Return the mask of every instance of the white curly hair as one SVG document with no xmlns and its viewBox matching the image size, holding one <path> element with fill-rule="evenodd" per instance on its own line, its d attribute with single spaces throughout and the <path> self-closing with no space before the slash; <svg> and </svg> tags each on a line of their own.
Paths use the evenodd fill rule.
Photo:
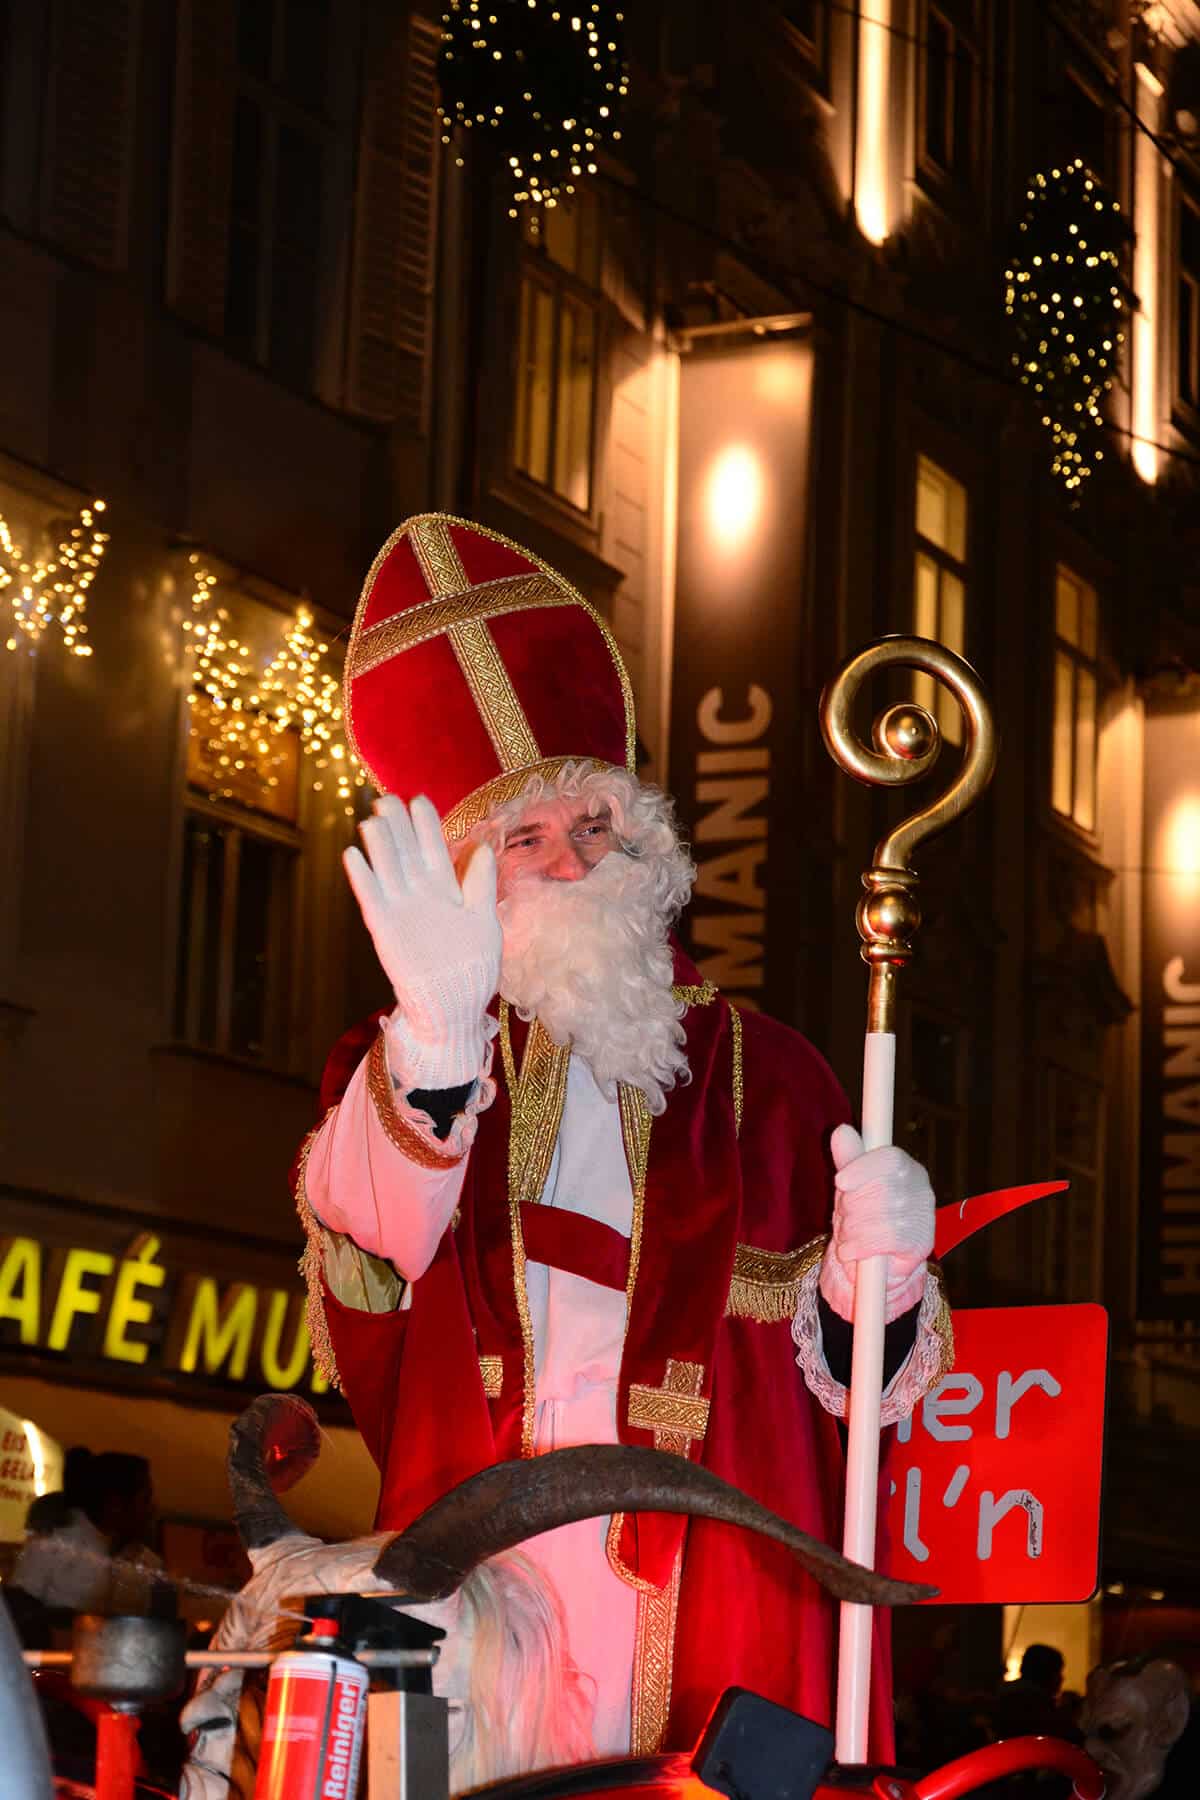
<svg viewBox="0 0 1200 1800">
<path fill-rule="evenodd" d="M 620 852 L 605 856 L 582 881 L 519 879 L 498 906 L 504 935 L 500 991 L 524 1019 L 537 1018 L 555 1043 L 570 1047 L 587 1064 L 603 1094 L 614 1099 L 622 1082 L 640 1089 L 654 1114 L 664 1111 L 668 1090 L 689 1078 L 682 1002 L 674 997 L 670 928 L 690 896 L 695 870 L 676 828 L 672 803 L 660 789 L 643 784 L 619 768 L 570 761 L 549 780 L 539 774 L 477 827 L 470 841 L 487 841 L 500 857 L 507 837 L 533 805 L 546 798 L 578 802 L 594 817 L 607 810 Z"/>
<path fill-rule="evenodd" d="M 593 817 L 607 807 L 618 842 L 625 854 L 653 868 L 653 902 L 668 926 L 672 925 L 687 904 L 697 871 L 679 833 L 673 800 L 660 787 L 642 782 L 617 766 L 598 767 L 587 761 L 567 761 L 550 778 L 535 773 L 517 796 L 497 807 L 468 835 L 467 843 L 488 842 L 498 855 L 507 837 L 534 802 L 544 798 L 582 800 Z"/>
</svg>

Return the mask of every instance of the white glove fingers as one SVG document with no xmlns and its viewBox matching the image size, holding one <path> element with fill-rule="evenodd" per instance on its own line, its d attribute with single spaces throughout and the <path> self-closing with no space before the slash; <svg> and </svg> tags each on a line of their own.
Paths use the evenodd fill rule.
<svg viewBox="0 0 1200 1800">
<path fill-rule="evenodd" d="M 379 918 L 382 902 L 379 885 L 369 863 L 357 846 L 350 846 L 343 851 L 343 865 L 349 882 L 369 932 L 374 936 L 376 927 L 374 922 Z"/>
<path fill-rule="evenodd" d="M 390 823 L 386 817 L 371 816 L 359 825 L 361 839 L 381 896 L 387 901 L 403 895 L 409 890 L 403 864 L 397 851 Z"/>
<path fill-rule="evenodd" d="M 497 872 L 495 855 L 490 845 L 481 842 L 474 848 L 462 881 L 462 893 L 464 905 L 472 911 L 487 915 L 495 914 L 496 905 Z"/>
<path fill-rule="evenodd" d="M 396 795 L 385 795 L 376 800 L 373 817 L 367 820 L 361 829 L 366 837 L 369 827 L 373 863 L 374 847 L 377 843 L 385 867 L 380 879 L 386 891 L 402 895 L 411 892 L 414 886 L 420 884 L 423 863 L 421 853 L 406 806 Z"/>
<path fill-rule="evenodd" d="M 414 798 L 409 809 L 412 828 L 423 864 L 439 891 L 457 903 L 460 901 L 460 890 L 438 812 L 430 800 L 424 794 Z"/>
</svg>

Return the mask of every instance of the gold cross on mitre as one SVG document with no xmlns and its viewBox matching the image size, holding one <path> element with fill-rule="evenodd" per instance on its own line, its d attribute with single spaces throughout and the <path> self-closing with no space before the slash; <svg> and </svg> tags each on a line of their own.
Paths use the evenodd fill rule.
<svg viewBox="0 0 1200 1800">
<path fill-rule="evenodd" d="M 704 1377 L 704 1364 L 672 1359 L 667 1360 L 664 1381 L 660 1389 L 636 1382 L 630 1388 L 628 1419 L 629 1427 L 653 1431 L 655 1448 L 684 1457 L 689 1457 L 692 1441 L 702 1441 L 706 1433 L 710 1401 L 701 1395 Z"/>
</svg>

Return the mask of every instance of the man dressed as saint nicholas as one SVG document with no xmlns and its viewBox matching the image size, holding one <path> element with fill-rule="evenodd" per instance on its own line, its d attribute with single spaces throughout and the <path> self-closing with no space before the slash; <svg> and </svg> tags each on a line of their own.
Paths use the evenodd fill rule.
<svg viewBox="0 0 1200 1800">
<path fill-rule="evenodd" d="M 598 613 L 553 570 L 497 533 L 429 514 L 401 525 L 376 557 L 359 603 L 346 663 L 346 716 L 354 746 L 381 795 L 346 869 L 391 992 L 381 1010 L 337 1044 L 325 1072 L 322 1121 L 303 1147 L 295 1169 L 315 1348 L 341 1386 L 382 1473 L 377 1526 L 400 1530 L 449 1487 L 491 1463 L 584 1443 L 649 1445 L 701 1463 L 818 1538 L 839 1543 L 843 1462 L 837 1419 L 845 1412 L 856 1262 L 889 1257 L 883 1424 L 902 1419 L 949 1365 L 951 1330 L 931 1251 L 935 1202 L 924 1170 L 896 1146 L 864 1153 L 841 1088 L 820 1055 L 791 1028 L 726 1003 L 671 937 L 695 874 L 664 793 L 636 779 L 632 694 L 615 642 Z M 708 1520 L 641 1514 L 570 1524 L 524 1546 L 560 1597 L 599 1756 L 690 1747 L 724 1688 L 739 1684 L 823 1722 L 831 1717 L 833 1606 L 781 1547 Z M 873 1755 L 891 1754 L 886 1624 L 877 1623 Z"/>
</svg>

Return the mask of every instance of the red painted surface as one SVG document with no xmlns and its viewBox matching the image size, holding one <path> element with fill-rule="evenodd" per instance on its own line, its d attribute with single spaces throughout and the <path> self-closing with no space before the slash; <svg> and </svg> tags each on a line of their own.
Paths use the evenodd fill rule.
<svg viewBox="0 0 1200 1800">
<path fill-rule="evenodd" d="M 137 1715 L 103 1708 L 97 1719 L 96 1776 L 95 1800 L 133 1800 L 135 1776 L 139 1768 L 140 1758 L 137 1737 L 139 1722 Z"/>
<path fill-rule="evenodd" d="M 956 1800 L 986 1784 L 1023 1771 L 1052 1770 L 1067 1776 L 1073 1783 L 1073 1794 L 1080 1800 L 1103 1800 L 1105 1785 L 1100 1769 L 1082 1749 L 1067 1742 L 1046 1736 L 1020 1737 L 985 1746 L 930 1773 L 910 1786 L 882 1777 L 875 1784 L 875 1793 L 882 1800 Z"/>
<path fill-rule="evenodd" d="M 891 1575 L 933 1583 L 939 1590 L 937 1603 L 1081 1602 L 1091 1597 L 1097 1584 L 1108 1315 L 1097 1305 L 1072 1305 L 955 1311 L 956 1364 L 899 1428 L 888 1469 L 891 1489 L 884 1509 L 889 1547 L 880 1564 Z"/>
<path fill-rule="evenodd" d="M 1067 1190 L 1069 1182 L 1060 1180 L 997 1190 L 938 1208 L 935 1217 L 935 1233 L 934 1256 L 940 1259 L 979 1229 L 1034 1200 Z"/>
</svg>

